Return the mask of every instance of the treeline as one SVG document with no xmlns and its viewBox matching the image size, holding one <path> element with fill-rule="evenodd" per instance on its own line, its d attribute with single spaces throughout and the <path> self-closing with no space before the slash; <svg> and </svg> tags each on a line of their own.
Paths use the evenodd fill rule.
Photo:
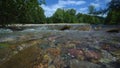
<svg viewBox="0 0 120 68">
<path fill-rule="evenodd" d="M 50 23 L 84 23 L 97 24 L 104 24 L 104 18 L 103 17 L 95 16 L 89 14 L 88 16 L 88 14 L 76 13 L 76 10 L 72 9 L 66 9 L 68 10 L 58 8 L 54 14 L 52 15 L 54 16 L 48 17 L 47 18 L 47 22 Z"/>
<path fill-rule="evenodd" d="M 105 21 L 106 23 L 107 25 L 107 23 L 112 24 L 119 24 L 120 26 L 120 0 L 110 0 L 112 1 L 108 3 L 108 8 L 103 11 L 109 12 L 108 13 Z"/>
<path fill-rule="evenodd" d="M 99 24 L 119 24 L 120 14 L 120 0 L 110 0 L 112 1 L 108 3 L 108 7 L 106 9 L 98 10 L 100 11 L 95 11 L 95 6 L 89 6 L 88 9 L 89 7 L 89 12 L 88 14 L 76 13 L 76 10 L 72 9 L 62 9 L 58 8 L 54 14 L 50 17 L 45 17 L 43 7 L 42 9 L 41 4 L 45 4 L 45 0 L 0 0 L 0 25 L 15 24 L 31 24 L 52 23 L 82 23 Z M 104 14 L 104 13 L 108 15 L 104 18 L 105 17 L 99 17 L 98 14 Z"/>
<path fill-rule="evenodd" d="M 0 24 L 4 25 L 9 24 L 14 24 L 18 23 L 22 24 L 33 23 L 44 23 L 45 21 L 45 17 L 44 12 L 40 5 L 44 3 L 44 0 L 39 0 L 39 3 L 38 0 L 0 0 L 0 10 L 1 8 L 0 13 L 0 19 L 1 23 Z"/>
</svg>

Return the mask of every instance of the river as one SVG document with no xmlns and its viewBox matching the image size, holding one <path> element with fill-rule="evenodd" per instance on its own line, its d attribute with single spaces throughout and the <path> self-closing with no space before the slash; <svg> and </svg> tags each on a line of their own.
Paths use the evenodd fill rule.
<svg viewBox="0 0 120 68">
<path fill-rule="evenodd" d="M 51 26 L 36 26 L 23 29 L 24 30 L 15 31 L 11 29 L 7 29 L 1 28 L 0 31 L 0 68 L 77 68 L 118 68 L 118 67 L 120 63 L 120 33 L 111 33 L 105 31 L 112 28 L 116 28 L 115 26 L 111 27 L 107 26 L 109 27 L 103 26 L 104 27 L 98 26 L 85 26 L 77 25 L 73 26 L 73 25 L 58 26 L 58 25 L 53 26 L 49 25 Z"/>
</svg>

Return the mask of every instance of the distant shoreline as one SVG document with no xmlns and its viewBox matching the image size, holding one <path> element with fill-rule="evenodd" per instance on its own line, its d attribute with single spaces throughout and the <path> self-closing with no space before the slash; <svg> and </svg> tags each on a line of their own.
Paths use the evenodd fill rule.
<svg viewBox="0 0 120 68">
<path fill-rule="evenodd" d="M 63 29 L 64 28 L 65 29 L 67 25 L 67 30 L 68 28 L 71 29 L 86 29 L 87 27 L 87 30 L 92 30 L 90 29 L 95 30 L 101 30 L 106 31 L 110 29 L 114 29 L 115 28 L 116 30 L 116 27 L 119 31 L 120 29 L 120 25 L 106 25 L 100 24 L 96 25 L 94 24 L 80 23 L 74 23 L 76 24 L 70 23 L 59 23 L 55 24 L 14 24 L 8 25 L 5 27 L 0 25 L 0 29 L 1 28 L 5 29 L 3 28 L 8 29 L 10 29 L 14 31 L 20 31 L 25 29 L 34 28 L 44 27 L 48 27 L 49 29 L 53 28 L 51 29 Z"/>
<path fill-rule="evenodd" d="M 84 23 L 72 24 L 74 23 L 69 24 L 71 23 L 60 23 L 56 24 L 11 24 L 6 26 L 9 27 L 18 27 L 16 26 L 21 27 L 26 27 L 29 26 L 27 27 L 32 26 L 40 26 L 53 25 L 89 25 L 91 24 Z M 0 26 L 1 26 L 1 25 L 0 24 Z"/>
</svg>

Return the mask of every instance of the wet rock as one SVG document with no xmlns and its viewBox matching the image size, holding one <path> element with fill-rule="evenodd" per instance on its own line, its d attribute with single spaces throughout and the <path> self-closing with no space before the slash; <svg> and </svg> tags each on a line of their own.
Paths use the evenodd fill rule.
<svg viewBox="0 0 120 68">
<path fill-rule="evenodd" d="M 115 29 L 110 29 L 105 32 L 112 33 L 119 33 L 120 31 L 120 29 L 114 28 Z"/>
<path fill-rule="evenodd" d="M 64 47 L 71 48 L 76 48 L 76 45 L 74 44 L 66 44 L 66 46 Z"/>
<path fill-rule="evenodd" d="M 13 51 L 13 54 L 17 54 L 19 52 L 17 51 Z"/>
<path fill-rule="evenodd" d="M 106 42 L 108 41 L 104 42 L 101 44 L 100 43 L 100 48 L 104 50 L 111 51 L 119 50 L 120 48 L 120 47 L 119 43 L 116 43 L 112 41 L 110 41 Z"/>
<path fill-rule="evenodd" d="M 119 68 L 120 62 L 120 61 L 117 61 L 109 63 L 109 65 L 113 68 Z"/>
<path fill-rule="evenodd" d="M 56 36 L 52 36 L 48 38 L 49 41 L 53 41 L 54 42 L 57 37 Z"/>
<path fill-rule="evenodd" d="M 52 61 L 51 57 L 47 54 L 45 54 L 43 58 L 43 63 L 48 63 L 49 65 Z"/>
<path fill-rule="evenodd" d="M 46 49 L 50 47 L 50 45 L 46 44 L 39 44 L 38 47 L 40 47 L 42 49 Z"/>
<path fill-rule="evenodd" d="M 56 68 L 63 68 L 64 66 L 64 62 L 60 56 L 59 56 L 55 58 L 53 62 L 53 64 L 54 64 Z"/>
<path fill-rule="evenodd" d="M 101 58 L 101 54 L 98 52 L 91 50 L 89 50 L 85 52 L 85 55 L 87 59 L 96 59 L 97 60 Z"/>
<path fill-rule="evenodd" d="M 66 25 L 64 26 L 59 30 L 68 30 L 72 27 L 70 26 Z"/>
<path fill-rule="evenodd" d="M 104 50 L 102 50 L 102 56 L 103 56 L 100 60 L 101 63 L 108 63 L 116 61 L 116 57 L 113 56 L 108 52 Z"/>
<path fill-rule="evenodd" d="M 24 49 L 22 46 L 18 46 L 17 48 L 19 52 L 20 51 Z"/>
<path fill-rule="evenodd" d="M 113 56 L 115 56 L 118 62 L 120 63 L 120 50 L 116 50 L 116 51 L 111 52 Z"/>
<path fill-rule="evenodd" d="M 67 43 L 65 44 L 67 48 L 76 48 L 76 46 L 80 44 L 80 41 L 67 41 Z"/>
<path fill-rule="evenodd" d="M 65 61 L 63 62 L 67 62 L 65 63 L 68 64 L 68 62 L 71 58 L 71 56 L 67 54 L 61 54 L 61 58 Z"/>
<path fill-rule="evenodd" d="M 97 31 L 102 29 L 102 27 L 100 26 L 96 26 L 98 27 L 94 27 L 94 30 L 98 30 Z"/>
<path fill-rule="evenodd" d="M 49 65 L 51 66 L 48 66 L 48 68 L 57 68 L 53 65 Z"/>
<path fill-rule="evenodd" d="M 75 59 L 71 59 L 73 60 L 70 60 L 70 68 L 100 68 L 101 66 L 96 64 L 85 61 L 79 61 Z"/>
<path fill-rule="evenodd" d="M 46 52 L 55 57 L 59 56 L 61 52 L 62 51 L 58 48 L 48 48 L 46 51 Z"/>
<path fill-rule="evenodd" d="M 106 44 L 107 45 L 103 45 L 101 48 L 105 50 L 110 50 L 110 45 Z"/>
<path fill-rule="evenodd" d="M 91 27 L 89 26 L 84 26 L 82 27 L 78 27 L 77 30 L 86 31 L 90 31 L 91 29 Z"/>
<path fill-rule="evenodd" d="M 79 49 L 69 49 L 68 51 L 70 52 L 67 54 L 74 58 L 75 57 L 79 56 L 77 55 L 81 56 L 79 55 L 83 56 L 84 54 L 83 50 Z"/>
<path fill-rule="evenodd" d="M 49 68 L 47 67 L 49 66 L 45 67 L 47 66 L 41 63 L 38 65 L 33 66 L 33 68 Z"/>
<path fill-rule="evenodd" d="M 68 51 L 68 55 L 72 57 L 72 58 L 76 58 L 80 60 L 85 60 L 95 62 L 100 62 L 98 60 L 102 57 L 101 52 L 97 51 L 99 52 L 93 50 L 89 50 L 75 49 L 69 49 Z"/>
</svg>

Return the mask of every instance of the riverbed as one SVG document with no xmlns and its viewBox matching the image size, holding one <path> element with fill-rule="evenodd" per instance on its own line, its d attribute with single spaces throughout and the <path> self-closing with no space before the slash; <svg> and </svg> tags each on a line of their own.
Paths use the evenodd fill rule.
<svg viewBox="0 0 120 68">
<path fill-rule="evenodd" d="M 110 33 L 101 29 L 101 27 L 98 27 L 94 29 L 92 29 L 92 27 L 87 25 L 87 27 L 85 26 L 81 28 L 80 26 L 74 27 L 67 25 L 66 27 L 66 25 L 62 27 L 57 26 L 54 30 L 54 27 L 46 27 L 32 27 L 28 28 L 18 31 L 14 31 L 10 29 L 0 29 L 0 68 L 118 68 L 118 67 L 120 63 L 120 34 L 119 32 L 115 33 Z"/>
</svg>

